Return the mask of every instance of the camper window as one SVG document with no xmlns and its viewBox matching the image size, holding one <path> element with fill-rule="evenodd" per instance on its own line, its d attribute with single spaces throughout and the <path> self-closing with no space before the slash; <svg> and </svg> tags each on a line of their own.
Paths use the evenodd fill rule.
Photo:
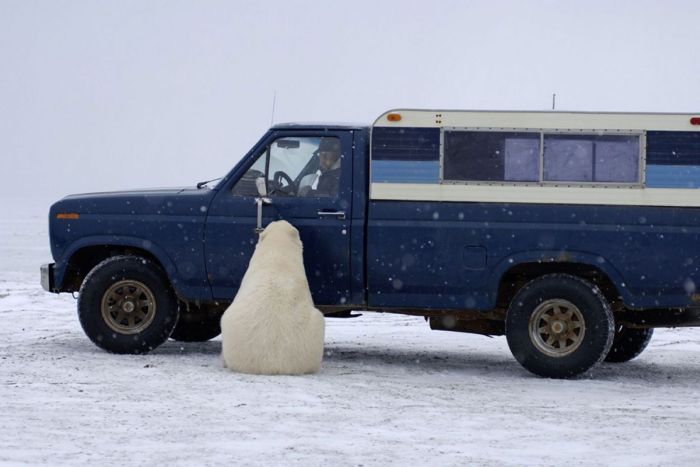
<svg viewBox="0 0 700 467">
<path fill-rule="evenodd" d="M 532 132 L 455 131 L 446 131 L 444 137 L 444 179 L 449 180 L 478 181 L 504 181 L 537 182 L 539 177 L 540 134 Z"/>
<path fill-rule="evenodd" d="M 544 181 L 553 181 L 613 183 L 637 183 L 639 179 L 639 137 L 630 135 L 557 135 L 544 135 Z"/>
</svg>

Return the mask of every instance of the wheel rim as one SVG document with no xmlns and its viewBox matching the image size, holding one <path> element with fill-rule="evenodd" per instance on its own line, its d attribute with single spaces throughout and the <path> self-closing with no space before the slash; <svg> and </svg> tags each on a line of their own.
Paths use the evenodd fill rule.
<svg viewBox="0 0 700 467">
<path fill-rule="evenodd" d="M 541 303 L 532 313 L 529 323 L 529 334 L 534 345 L 544 354 L 554 357 L 564 357 L 576 351 L 582 343 L 585 332 L 585 322 L 581 311 L 571 302 L 561 299 L 552 299 Z"/>
<path fill-rule="evenodd" d="M 111 329 L 122 334 L 136 334 L 147 328 L 152 322 L 155 316 L 156 308 L 156 302 L 153 293 L 147 286 L 140 282 L 132 280 L 123 280 L 114 284 L 104 293 L 101 303 L 101 312 L 104 321 Z"/>
</svg>

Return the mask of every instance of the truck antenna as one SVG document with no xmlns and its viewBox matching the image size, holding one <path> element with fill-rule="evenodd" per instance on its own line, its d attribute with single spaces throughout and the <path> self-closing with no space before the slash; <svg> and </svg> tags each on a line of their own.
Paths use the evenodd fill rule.
<svg viewBox="0 0 700 467">
<path fill-rule="evenodd" d="M 555 110 L 556 104 L 556 93 L 553 93 L 552 96 L 552 110 Z"/>
<path fill-rule="evenodd" d="M 276 89 L 273 94 L 272 110 L 271 115 L 271 122 L 270 126 L 273 126 L 274 124 L 274 119 L 276 100 Z"/>
</svg>

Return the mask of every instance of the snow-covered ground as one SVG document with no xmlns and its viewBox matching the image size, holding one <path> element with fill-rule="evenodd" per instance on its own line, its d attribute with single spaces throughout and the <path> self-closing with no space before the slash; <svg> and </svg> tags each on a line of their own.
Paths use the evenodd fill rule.
<svg viewBox="0 0 700 467">
<path fill-rule="evenodd" d="M 700 430 L 700 329 L 658 330 L 647 351 L 629 364 L 603 364 L 582 379 L 570 381 L 547 380 L 530 375 L 510 356 L 505 339 L 430 330 L 422 318 L 367 313 L 358 319 L 327 320 L 326 354 L 320 374 L 301 377 L 245 376 L 224 370 L 219 363 L 220 340 L 188 345 L 171 341 L 144 356 L 116 356 L 101 351 L 84 336 L 76 316 L 73 297 L 46 293 L 39 286 L 38 265 L 50 261 L 44 211 L 11 213 L 3 208 L 0 231 L 0 464 L 100 465 L 214 465 L 218 464 L 393 465 L 700 465 L 700 447 L 696 438 Z"/>
</svg>

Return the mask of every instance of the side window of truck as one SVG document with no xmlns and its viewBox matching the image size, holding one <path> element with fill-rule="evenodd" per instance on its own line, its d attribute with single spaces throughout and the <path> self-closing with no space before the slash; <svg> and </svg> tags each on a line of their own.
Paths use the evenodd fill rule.
<svg viewBox="0 0 700 467">
<path fill-rule="evenodd" d="M 539 131 L 499 131 L 455 130 L 444 132 L 444 180 L 472 182 L 552 183 L 563 182 L 609 184 L 638 184 L 640 180 L 640 134 L 587 134 L 583 132 L 567 133 L 551 133 Z"/>
<path fill-rule="evenodd" d="M 509 132 L 455 131 L 445 133 L 445 163 L 444 178 L 450 180 L 495 182 L 493 181 L 535 182 L 539 180 L 540 135 L 533 132 Z"/>
<path fill-rule="evenodd" d="M 271 197 L 332 197 L 338 194 L 342 158 L 340 138 L 333 137 L 299 136 L 278 138 L 265 148 L 254 163 L 233 187 L 232 193 L 237 196 L 258 196 L 255 179 L 262 177 L 266 180 L 267 190 Z"/>
</svg>

